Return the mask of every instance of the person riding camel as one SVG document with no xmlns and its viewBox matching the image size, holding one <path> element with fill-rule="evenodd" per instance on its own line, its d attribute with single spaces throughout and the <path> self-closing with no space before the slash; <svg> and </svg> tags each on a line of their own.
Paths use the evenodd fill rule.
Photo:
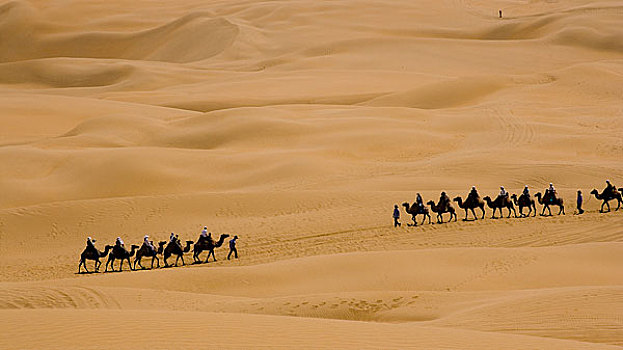
<svg viewBox="0 0 623 350">
<path fill-rule="evenodd" d="M 447 195 L 445 191 L 443 192 L 441 192 L 441 193 L 437 207 L 445 207 L 450 203 L 450 199 Z"/>
<path fill-rule="evenodd" d="M 96 241 L 97 240 L 90 238 L 92 237 L 88 237 L 86 243 L 87 249 L 93 251 L 97 251 L 97 249 L 94 244 Z"/>
<path fill-rule="evenodd" d="M 203 242 L 207 240 L 208 236 L 207 226 L 206 228 L 205 225 L 198 239 L 197 244 L 201 244 Z"/>
<path fill-rule="evenodd" d="M 525 186 L 522 192 L 522 195 L 526 197 L 526 198 L 530 198 L 530 193 L 528 185 L 525 185 Z"/>
<path fill-rule="evenodd" d="M 475 199 L 480 198 L 479 194 L 475 186 L 472 186 L 467 198 L 468 199 Z"/>
<path fill-rule="evenodd" d="M 500 189 L 499 197 L 502 198 L 508 197 L 508 193 L 505 189 L 504 186 L 501 186 Z"/>
<path fill-rule="evenodd" d="M 606 188 L 603 190 L 603 194 L 606 195 L 613 195 L 618 192 L 617 191 L 616 186 L 613 185 L 610 181 L 611 180 L 606 180 L 606 184 L 607 184 Z"/>
<path fill-rule="evenodd" d="M 149 240 L 149 236 L 147 235 L 145 235 L 143 245 L 147 247 L 152 251 L 155 252 L 156 250 L 154 246 L 153 247 L 153 242 Z"/>
<path fill-rule="evenodd" d="M 172 242 L 173 243 L 176 239 L 176 235 L 172 232 L 170 235 L 170 242 Z"/>
<path fill-rule="evenodd" d="M 554 203 L 556 201 L 556 197 L 557 193 L 555 187 L 554 189 L 553 183 L 550 183 L 548 189 L 546 189 L 545 194 L 548 195 L 549 195 L 550 200 L 550 203 Z"/>
<path fill-rule="evenodd" d="M 122 239 L 119 237 L 117 237 L 115 243 L 116 246 L 120 247 L 124 247 L 124 243 Z"/>
<path fill-rule="evenodd" d="M 424 205 L 422 197 L 421 197 L 420 193 L 417 193 L 416 196 L 416 204 L 419 209 L 423 209 L 424 207 Z"/>
</svg>

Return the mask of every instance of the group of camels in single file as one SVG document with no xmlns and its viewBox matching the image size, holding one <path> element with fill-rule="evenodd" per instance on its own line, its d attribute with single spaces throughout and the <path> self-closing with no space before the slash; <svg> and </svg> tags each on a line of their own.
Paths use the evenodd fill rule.
<svg viewBox="0 0 623 350">
<path fill-rule="evenodd" d="M 205 251 L 209 252 L 204 263 L 208 262 L 211 255 L 216 262 L 214 252 L 215 248 L 221 247 L 229 235 L 223 233 L 216 242 L 211 239 L 204 239 L 200 240 L 196 243 L 191 240 L 187 240 L 183 246 L 181 241 L 177 238 L 170 239 L 169 241 L 158 241 L 158 248 L 153 247 L 153 241 L 150 245 L 143 243 L 141 246 L 132 244 L 129 252 L 123 244 L 106 245 L 104 251 L 100 251 L 94 247 L 87 247 L 81 254 L 78 273 L 81 273 L 82 267 L 89 274 L 86 265 L 86 260 L 93 260 L 95 271 L 98 271 L 101 264 L 100 259 L 107 257 L 105 272 L 112 271 L 114 271 L 114 261 L 119 260 L 119 271 L 122 271 L 124 261 L 126 261 L 130 270 L 136 270 L 137 265 L 142 269 L 146 269 L 141 263 L 142 258 L 151 258 L 151 269 L 154 269 L 154 261 L 159 269 L 160 267 L 160 260 L 159 256 L 162 256 L 164 263 L 164 267 L 170 267 L 167 259 L 175 256 L 176 258 L 174 266 L 178 266 L 179 259 L 185 266 L 184 254 L 190 252 L 192 245 L 193 249 L 193 263 L 201 263 L 200 254 Z M 132 266 L 130 258 L 134 256 L 134 263 Z"/>
<path fill-rule="evenodd" d="M 536 216 L 537 212 L 536 205 L 537 202 L 544 207 L 540 215 L 544 216 L 547 209 L 548 216 L 552 216 L 551 206 L 557 206 L 559 209 L 558 215 L 565 215 L 565 209 L 564 200 L 553 193 L 546 190 L 544 196 L 539 192 L 534 195 L 535 199 L 523 194 L 519 196 L 515 194 L 504 196 L 500 195 L 493 199 L 489 196 L 482 197 L 478 196 L 468 195 L 465 200 L 460 196 L 456 196 L 451 200 L 441 200 L 445 196 L 445 192 L 442 193 L 442 197 L 438 203 L 430 200 L 424 205 L 416 202 L 410 205 L 408 202 L 402 204 L 406 213 L 410 215 L 414 223 L 407 226 L 417 226 L 416 216 L 423 215 L 420 225 L 424 224 L 427 218 L 429 224 L 432 222 L 430 211 L 436 214 L 437 223 L 443 223 L 443 214 L 448 213 L 450 216 L 449 221 L 457 221 L 457 214 L 452 202 L 456 202 L 458 207 L 465 210 L 465 216 L 464 221 L 469 220 L 467 213 L 471 211 L 474 220 L 478 220 L 477 209 L 481 212 L 480 219 L 485 219 L 485 205 L 493 210 L 491 218 L 496 219 L 496 212 L 499 211 L 500 218 L 503 217 L 502 209 L 506 208 L 508 212 L 507 218 L 511 216 L 518 217 L 515 207 L 518 207 L 520 217 Z M 622 196 L 623 192 L 623 188 L 619 188 L 618 191 L 614 189 L 607 194 L 605 189 L 601 194 L 596 188 L 589 193 L 599 200 L 603 201 L 601 205 L 600 212 L 610 212 L 610 206 L 609 201 L 613 200 L 617 201 L 617 208 L 614 210 L 619 210 L 623 202 Z M 523 212 L 525 208 L 529 209 L 527 215 Z M 603 211 L 606 206 L 607 210 Z"/>
</svg>

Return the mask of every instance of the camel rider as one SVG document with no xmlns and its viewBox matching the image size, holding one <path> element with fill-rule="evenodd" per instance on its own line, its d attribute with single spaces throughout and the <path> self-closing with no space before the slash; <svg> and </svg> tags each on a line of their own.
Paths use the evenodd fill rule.
<svg viewBox="0 0 623 350">
<path fill-rule="evenodd" d="M 603 194 L 607 195 L 609 194 L 613 194 L 617 192 L 617 190 L 615 186 L 608 180 L 606 180 L 606 183 L 607 185 L 603 192 Z"/>
<path fill-rule="evenodd" d="M 97 240 L 90 238 L 92 237 L 88 237 L 86 242 L 87 248 L 88 250 L 97 251 L 97 250 L 94 244 L 96 241 Z"/>
<path fill-rule="evenodd" d="M 201 243 L 207 240 L 208 238 L 208 236 L 207 227 L 204 227 L 198 239 L 198 242 L 196 243 Z"/>
<path fill-rule="evenodd" d="M 174 233 L 172 232 L 170 235 L 170 242 L 171 242 L 173 243 L 176 239 L 176 237 Z"/>
<path fill-rule="evenodd" d="M 554 196 L 556 195 L 556 191 L 553 185 L 553 183 L 550 183 L 549 186 L 548 190 L 551 195 Z"/>
<path fill-rule="evenodd" d="M 508 193 L 502 185 L 500 188 L 500 192 L 499 197 L 504 198 L 508 196 Z"/>
<path fill-rule="evenodd" d="M 154 247 L 152 242 L 149 240 L 149 236 L 147 235 L 145 235 L 143 245 L 147 246 L 147 247 L 153 251 L 156 251 L 155 247 Z"/>
<path fill-rule="evenodd" d="M 530 198 L 529 188 L 526 184 L 523 190 L 522 195 L 528 198 Z"/>
<path fill-rule="evenodd" d="M 450 199 L 445 192 L 441 192 L 440 198 L 439 200 L 438 207 L 443 207 L 447 206 L 450 202 Z"/>
<path fill-rule="evenodd" d="M 472 186 L 472 187 L 469 194 L 468 193 L 468 198 L 472 198 L 474 199 L 479 198 L 479 194 L 475 186 Z"/>
<path fill-rule="evenodd" d="M 554 203 L 556 198 L 556 190 L 553 185 L 553 183 L 550 183 L 548 188 L 546 191 L 546 195 L 549 194 L 549 201 L 550 203 Z"/>
<path fill-rule="evenodd" d="M 423 200 L 420 194 L 421 193 L 417 193 L 416 198 L 416 204 L 419 209 L 422 209 L 424 206 Z"/>
<path fill-rule="evenodd" d="M 120 247 L 124 247 L 124 243 L 122 239 L 119 237 L 117 237 L 115 243 L 116 246 Z"/>
</svg>

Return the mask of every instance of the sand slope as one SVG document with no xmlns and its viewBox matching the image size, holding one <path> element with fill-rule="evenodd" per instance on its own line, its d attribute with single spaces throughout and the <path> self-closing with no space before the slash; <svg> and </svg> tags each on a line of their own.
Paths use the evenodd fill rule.
<svg viewBox="0 0 623 350">
<path fill-rule="evenodd" d="M 602 349 L 623 347 L 622 263 L 623 211 L 599 214 L 599 202 L 587 193 L 593 188 L 603 188 L 606 177 L 623 187 L 623 32 L 620 27 L 623 1 L 480 1 L 470 0 L 416 1 L 252 1 L 13 0 L 0 3 L 0 349 L 144 349 L 229 348 Z M 96 238 L 100 249 L 121 235 L 129 246 L 148 234 L 157 241 L 176 231 L 184 239 L 195 239 L 205 224 L 215 234 L 238 234 L 241 259 L 227 262 L 225 246 L 216 250 L 218 262 L 152 271 L 77 275 L 78 256 L 88 235 Z M 403 228 L 391 228 L 391 208 L 421 193 L 427 199 L 437 199 L 441 190 L 465 197 L 470 186 L 477 185 L 482 195 L 496 195 L 500 184 L 516 194 L 528 183 L 534 192 L 544 189 L 552 181 L 566 201 L 567 216 L 493 219 L 474 221 L 404 227 L 409 218 L 402 212 Z M 587 215 L 572 216 L 576 189 L 584 190 Z"/>
</svg>

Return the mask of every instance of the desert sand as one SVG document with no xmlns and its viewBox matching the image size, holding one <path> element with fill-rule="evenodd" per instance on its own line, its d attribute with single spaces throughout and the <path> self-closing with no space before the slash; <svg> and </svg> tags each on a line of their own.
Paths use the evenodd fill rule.
<svg viewBox="0 0 623 350">
<path fill-rule="evenodd" d="M 409 349 L 614 349 L 623 347 L 623 211 L 599 214 L 599 202 L 588 194 L 592 188 L 602 189 L 606 178 L 623 188 L 623 1 L 329 0 L 258 1 L 254 0 L 13 0 L 0 3 L 0 349 Z M 121 235 L 127 246 L 141 242 L 144 234 L 163 241 L 173 232 L 194 241 L 205 224 L 213 234 L 238 234 L 240 259 L 228 261 L 226 245 L 216 250 L 217 262 L 173 268 L 116 273 L 76 274 L 87 235 L 96 238 L 99 250 Z M 392 227 L 392 205 L 413 200 L 417 191 L 427 200 L 438 198 L 441 190 L 463 198 L 474 184 L 482 195 L 495 196 L 500 185 L 517 194 L 525 184 L 540 192 L 552 181 L 566 201 L 566 216 L 490 219 L 463 222 L 464 210 L 458 209 L 459 222 L 407 227 L 410 218 L 402 211 L 400 228 Z M 576 190 L 584 190 L 586 215 L 573 215 Z"/>
</svg>

